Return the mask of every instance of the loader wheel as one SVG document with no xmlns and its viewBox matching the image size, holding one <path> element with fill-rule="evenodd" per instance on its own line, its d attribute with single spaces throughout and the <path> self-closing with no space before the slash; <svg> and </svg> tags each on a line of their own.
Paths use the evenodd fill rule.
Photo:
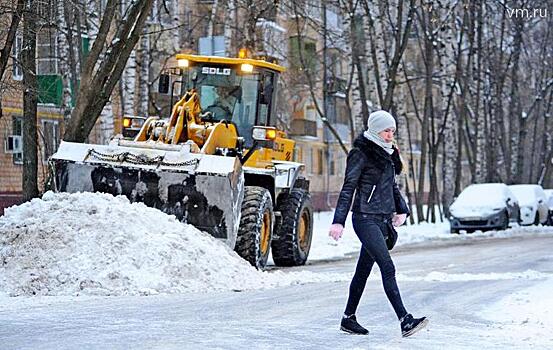
<svg viewBox="0 0 553 350">
<path fill-rule="evenodd" d="M 296 266 L 305 264 L 309 253 L 312 239 L 313 229 L 313 208 L 311 202 L 309 193 L 301 188 L 291 189 L 290 193 L 281 195 L 277 204 L 277 210 L 280 211 L 282 220 L 279 226 L 275 228 L 275 232 L 271 246 L 273 259 L 276 265 L 281 266 Z"/>
<path fill-rule="evenodd" d="M 246 186 L 244 190 L 244 197 L 242 205 L 240 222 L 235 249 L 238 254 L 256 268 L 263 269 L 266 265 L 269 253 L 273 227 L 273 211 L 271 193 L 266 189 L 261 187 L 251 186 Z"/>
</svg>

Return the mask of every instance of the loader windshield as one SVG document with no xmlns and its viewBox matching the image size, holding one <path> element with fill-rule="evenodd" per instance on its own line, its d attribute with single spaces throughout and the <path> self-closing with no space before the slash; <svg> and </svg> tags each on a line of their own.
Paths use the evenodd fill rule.
<svg viewBox="0 0 553 350">
<path fill-rule="evenodd" d="M 252 74 L 237 74 L 235 69 L 227 67 L 213 67 L 199 66 L 191 68 L 191 78 L 190 87 L 194 87 L 198 92 L 200 96 L 200 103 L 203 113 L 210 112 L 213 120 L 226 120 L 234 123 L 240 136 L 244 137 L 246 145 L 253 142 L 251 134 L 253 126 L 256 124 L 258 97 L 259 75 L 254 73 Z"/>
</svg>

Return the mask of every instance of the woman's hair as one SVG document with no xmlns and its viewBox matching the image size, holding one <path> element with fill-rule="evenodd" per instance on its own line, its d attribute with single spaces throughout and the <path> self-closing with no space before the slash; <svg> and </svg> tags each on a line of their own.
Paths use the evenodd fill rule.
<svg viewBox="0 0 553 350">
<path fill-rule="evenodd" d="M 393 146 L 395 150 L 396 151 L 392 153 L 391 157 L 394 164 L 395 171 L 396 175 L 397 175 L 401 174 L 402 170 L 406 170 L 407 172 L 407 164 L 405 160 L 401 157 L 399 149 L 397 145 L 397 143 L 394 139 Z"/>
</svg>

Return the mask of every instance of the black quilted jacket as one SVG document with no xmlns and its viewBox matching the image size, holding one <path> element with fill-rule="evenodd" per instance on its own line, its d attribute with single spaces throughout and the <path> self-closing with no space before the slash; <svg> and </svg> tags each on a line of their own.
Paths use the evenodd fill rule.
<svg viewBox="0 0 553 350">
<path fill-rule="evenodd" d="M 390 155 L 379 146 L 361 135 L 354 142 L 353 147 L 348 155 L 347 160 L 344 183 L 337 202 L 333 223 L 344 224 L 350 207 L 353 212 L 380 214 L 404 213 L 409 214 L 409 210 L 395 182 L 395 175 L 400 173 L 402 167 L 397 149 Z M 351 208 L 352 198 L 353 205 Z"/>
</svg>

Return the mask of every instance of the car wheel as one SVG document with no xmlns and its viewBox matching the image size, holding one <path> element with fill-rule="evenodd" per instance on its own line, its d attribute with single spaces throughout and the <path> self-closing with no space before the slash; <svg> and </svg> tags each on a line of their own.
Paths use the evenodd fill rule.
<svg viewBox="0 0 553 350">
<path fill-rule="evenodd" d="M 508 229 L 509 225 L 509 217 L 507 213 L 505 211 L 504 215 L 502 228 L 500 229 L 504 230 Z"/>
<path fill-rule="evenodd" d="M 459 234 L 459 230 L 457 229 L 455 229 L 451 228 L 450 231 L 450 233 L 455 234 Z"/>
<path fill-rule="evenodd" d="M 280 211 L 282 219 L 279 225 L 275 227 L 275 235 L 271 246 L 274 263 L 278 266 L 297 266 L 304 265 L 309 254 L 313 233 L 313 208 L 309 192 L 298 188 L 294 188 L 287 194 L 282 194 L 277 201 L 277 211 Z"/>
<path fill-rule="evenodd" d="M 537 226 L 537 224 L 538 226 L 540 222 L 539 219 L 539 213 L 537 210 L 536 213 L 533 225 Z"/>
</svg>

